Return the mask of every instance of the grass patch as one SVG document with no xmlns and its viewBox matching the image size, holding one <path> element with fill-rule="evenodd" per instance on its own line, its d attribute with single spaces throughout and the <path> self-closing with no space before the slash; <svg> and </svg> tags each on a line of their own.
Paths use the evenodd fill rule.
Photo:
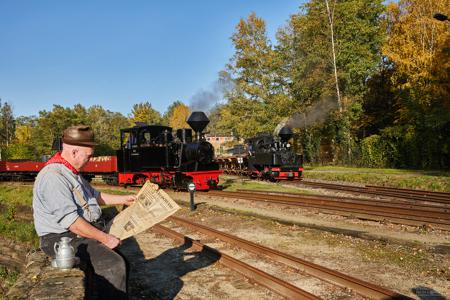
<svg viewBox="0 0 450 300">
<path fill-rule="evenodd" d="M 435 269 L 433 262 L 429 258 L 425 251 L 403 247 L 384 246 L 374 243 L 371 245 L 365 245 L 362 243 L 358 243 L 354 246 L 364 260 L 369 261 L 383 262 L 388 265 L 396 265 L 404 269 L 416 272 L 426 272 Z"/>
<path fill-rule="evenodd" d="M 94 188 L 100 192 L 103 192 L 108 194 L 123 195 L 129 195 L 136 194 L 137 192 L 137 191 L 122 189 L 124 190 L 117 189 L 99 188 L 94 186 Z"/>
<path fill-rule="evenodd" d="M 400 169 L 377 169 L 359 168 L 331 167 L 326 167 L 309 168 L 305 170 L 303 175 L 305 179 L 317 179 L 322 180 L 346 182 L 392 187 L 435 191 L 444 192 L 450 192 L 450 172 L 436 171 L 398 170 Z"/>
<path fill-rule="evenodd" d="M 33 223 L 31 222 L 22 220 L 17 217 L 18 207 L 31 207 L 32 203 L 32 185 L 24 185 L 12 183 L 7 184 L 3 182 L 0 186 L 0 203 L 1 207 L 0 218 L 0 236 L 4 237 L 8 239 L 33 245 L 34 246 L 38 246 L 38 238 L 35 232 Z"/>
<path fill-rule="evenodd" d="M 30 244 L 36 247 L 38 246 L 38 238 L 36 232 L 35 232 L 33 223 L 16 221 L 13 217 L 12 219 L 8 212 L 1 214 L 0 217 L 0 236 L 13 240 Z"/>
<path fill-rule="evenodd" d="M 10 206 L 13 205 L 19 205 L 32 206 L 32 193 L 33 193 L 31 185 L 24 185 L 13 183 L 0 183 L 0 204 L 5 204 Z"/>
<path fill-rule="evenodd" d="M 349 237 L 327 233 L 322 233 L 322 237 L 321 240 L 326 242 L 331 247 L 348 247 L 353 250 L 363 261 L 370 262 L 380 263 L 384 265 L 390 265 L 397 266 L 402 269 L 416 273 L 435 273 L 436 276 L 445 276 L 445 269 L 440 269 L 440 263 L 434 261 L 431 255 L 418 247 L 413 247 L 401 245 L 388 244 L 384 242 L 376 241 L 371 241 L 356 239 Z"/>
<path fill-rule="evenodd" d="M 14 271 L 2 266 L 0 266 L 0 284 L 2 289 L 6 291 L 12 286 L 14 285 L 18 278 L 20 273 L 16 271 Z M 0 299 L 2 299 L 1 296 L 0 294 Z"/>
<path fill-rule="evenodd" d="M 321 172 L 325 171 L 342 172 L 346 173 L 351 172 L 363 173 L 363 172 L 372 174 L 376 173 L 381 174 L 413 174 L 422 175 L 437 176 L 450 177 L 450 171 L 430 170 L 423 170 L 401 169 L 377 168 L 348 167 L 338 166 L 326 166 L 314 167 L 310 166 L 305 168 L 306 171 L 312 171 Z"/>
</svg>

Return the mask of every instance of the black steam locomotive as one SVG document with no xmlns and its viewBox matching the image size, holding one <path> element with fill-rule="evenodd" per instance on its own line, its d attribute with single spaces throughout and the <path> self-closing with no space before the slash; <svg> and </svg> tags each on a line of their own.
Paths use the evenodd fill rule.
<svg viewBox="0 0 450 300">
<path fill-rule="evenodd" d="M 269 180 L 271 181 L 300 179 L 303 171 L 302 162 L 302 156 L 295 153 L 289 142 L 293 135 L 292 129 L 285 125 L 276 136 L 268 134 L 262 134 L 252 138 L 245 140 L 245 145 L 236 145 L 231 151 L 231 156 L 224 156 L 218 157 L 219 165 L 226 173 L 240 175 L 245 175 L 254 178 Z"/>
<path fill-rule="evenodd" d="M 203 112 L 193 112 L 187 121 L 192 129 L 178 129 L 176 135 L 172 135 L 172 127 L 154 125 L 138 124 L 134 127 L 121 130 L 121 147 L 117 152 L 118 184 L 140 184 L 148 180 L 163 186 L 179 188 L 184 188 L 190 183 L 196 183 L 196 190 L 205 190 L 217 187 L 220 171 L 219 166 L 215 159 L 213 146 L 203 138 L 202 131 L 210 121 Z M 192 128 L 196 134 L 193 138 Z"/>
</svg>

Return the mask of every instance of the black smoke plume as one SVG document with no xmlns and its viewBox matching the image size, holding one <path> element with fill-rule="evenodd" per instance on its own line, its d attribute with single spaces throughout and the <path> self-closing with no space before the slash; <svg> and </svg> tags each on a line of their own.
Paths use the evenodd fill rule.
<svg viewBox="0 0 450 300">
<path fill-rule="evenodd" d="M 227 76 L 221 75 L 219 79 L 212 83 L 209 89 L 201 89 L 194 94 L 191 98 L 189 108 L 190 106 L 191 111 L 209 111 L 214 107 L 224 102 L 224 96 L 227 92 L 232 90 L 234 86 L 232 80 Z"/>
<path fill-rule="evenodd" d="M 324 97 L 324 98 L 313 104 L 305 109 L 304 111 L 295 113 L 292 117 L 286 118 L 281 122 L 277 126 L 274 131 L 274 134 L 278 134 L 279 130 L 286 125 L 292 128 L 305 128 L 312 125 L 323 123 L 326 119 L 331 111 L 338 108 L 337 101 L 331 97 Z"/>
</svg>

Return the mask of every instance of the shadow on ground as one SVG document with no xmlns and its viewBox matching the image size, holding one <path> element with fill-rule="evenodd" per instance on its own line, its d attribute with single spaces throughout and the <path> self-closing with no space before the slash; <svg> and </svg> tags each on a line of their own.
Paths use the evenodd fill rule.
<svg viewBox="0 0 450 300">
<path fill-rule="evenodd" d="M 419 286 L 412 289 L 412 292 L 420 298 L 418 299 L 425 300 L 444 300 L 446 299 L 443 295 L 431 288 L 423 286 Z"/>
<path fill-rule="evenodd" d="M 147 259 L 139 244 L 135 238 L 131 237 L 124 241 L 118 250 L 128 261 L 129 265 L 129 291 L 130 299 L 134 300 L 141 299 L 174 299 L 183 287 L 184 283 L 181 278 L 188 273 L 206 267 L 215 263 L 219 258 L 204 253 L 204 251 L 190 251 L 192 244 L 191 240 L 186 239 L 183 244 L 167 250 L 153 258 Z M 118 213 L 114 208 L 106 208 L 103 213 L 106 219 L 110 219 Z"/>
</svg>

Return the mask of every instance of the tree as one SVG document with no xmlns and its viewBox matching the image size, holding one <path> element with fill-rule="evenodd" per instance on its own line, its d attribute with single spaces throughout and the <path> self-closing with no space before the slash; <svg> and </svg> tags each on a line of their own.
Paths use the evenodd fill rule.
<svg viewBox="0 0 450 300">
<path fill-rule="evenodd" d="M 15 141 L 18 143 L 22 144 L 26 144 L 30 143 L 32 137 L 31 132 L 32 134 L 32 130 L 31 126 L 27 125 L 20 125 L 16 127 L 15 134 Z"/>
<path fill-rule="evenodd" d="M 395 66 L 395 72 L 392 78 L 397 87 L 402 90 L 420 90 L 422 94 L 413 93 L 418 96 L 416 100 L 418 104 L 428 106 L 434 101 L 436 96 L 448 104 L 450 100 L 444 95 L 448 95 L 448 74 L 447 70 L 450 66 L 448 48 L 449 36 L 448 25 L 432 18 L 433 13 L 437 11 L 444 11 L 450 4 L 449 0 L 426 1 L 408 0 L 397 3 L 390 3 L 388 13 L 390 37 L 382 49 L 384 53 Z"/>
<path fill-rule="evenodd" d="M 2 104 L 0 98 L 0 143 L 2 147 L 6 147 L 10 144 L 14 137 L 15 124 L 12 109 L 12 107 L 6 102 Z"/>
<path fill-rule="evenodd" d="M 367 80 L 376 73 L 380 60 L 380 50 L 383 39 L 383 33 L 380 24 L 380 17 L 384 10 L 381 1 L 357 0 L 341 0 L 333 1 L 333 5 L 327 7 L 328 1 L 312 0 L 303 6 L 298 14 L 292 15 L 287 26 L 279 30 L 277 35 L 278 43 L 276 49 L 282 62 L 278 68 L 282 84 L 292 98 L 296 114 L 307 111 L 307 107 L 314 107 L 317 102 L 327 102 L 332 99 L 341 104 L 342 114 L 332 114 L 321 130 L 316 129 L 307 133 L 315 132 L 318 136 L 302 139 L 314 141 L 321 140 L 331 143 L 330 148 L 334 149 L 334 159 L 350 159 L 352 154 L 352 148 L 355 144 L 355 137 L 361 123 L 362 113 L 362 101 L 368 91 L 366 84 Z M 305 145 L 305 148 L 317 148 Z M 319 154 L 316 152 L 309 157 Z"/>
<path fill-rule="evenodd" d="M 338 76 L 337 72 L 336 55 L 335 45 L 334 30 L 334 10 L 336 2 L 336 0 L 333 1 L 333 5 L 332 9 L 330 9 L 328 0 L 325 0 L 327 12 L 328 19 L 328 23 L 330 28 L 330 32 L 331 48 L 333 61 L 332 59 L 336 88 L 337 100 L 340 113 L 341 111 L 342 113 L 342 106 L 340 93 Z"/>
<path fill-rule="evenodd" d="M 276 53 L 273 49 L 266 33 L 265 22 L 253 12 L 246 20 L 241 19 L 236 27 L 236 31 L 231 38 L 235 49 L 235 53 L 227 67 L 226 71 L 221 72 L 220 79 L 232 83 L 231 88 L 223 93 L 228 103 L 220 107 L 221 120 L 216 125 L 230 132 L 233 127 L 237 134 L 244 137 L 249 137 L 261 132 L 272 131 L 292 107 L 289 96 L 280 89 L 279 79 L 276 72 L 277 60 Z"/>
<path fill-rule="evenodd" d="M 450 62 L 450 37 L 448 23 L 440 22 L 431 17 L 435 12 L 444 11 L 449 7 L 450 0 L 423 1 L 413 0 L 403 0 L 396 3 L 390 4 L 388 8 L 387 21 L 389 37 L 383 48 L 383 52 L 391 64 L 393 74 L 391 78 L 394 90 L 397 95 L 395 104 L 397 109 L 394 126 L 385 130 L 386 134 L 393 134 L 400 144 L 404 162 L 408 165 L 418 167 L 450 168 L 450 131 L 450 80 L 449 76 Z"/>
<path fill-rule="evenodd" d="M 190 127 L 186 122 L 191 112 L 190 111 L 189 107 L 182 103 L 179 103 L 179 104 L 173 107 L 171 117 L 170 115 L 169 122 L 169 126 L 173 128 L 174 129 L 186 128 L 190 128 Z"/>
<path fill-rule="evenodd" d="M 64 129 L 70 126 L 83 124 L 88 125 L 87 118 L 84 107 L 80 104 L 76 104 L 73 109 L 54 104 L 52 111 L 40 111 L 36 126 L 32 128 L 32 134 L 33 146 L 36 159 L 41 159 L 43 155 L 48 155 L 53 152 L 52 147 L 54 139 L 62 137 Z"/>
<path fill-rule="evenodd" d="M 34 142 L 32 136 L 33 127 L 36 125 L 36 117 L 30 117 L 20 116 L 15 119 L 15 126 L 14 137 L 13 139 L 4 152 L 2 159 L 32 159 L 35 157 L 34 152 Z"/>
<path fill-rule="evenodd" d="M 100 106 L 96 105 L 97 106 L 92 106 L 87 109 L 88 123 L 92 128 L 95 134 L 95 138 L 98 143 L 98 145 L 95 150 L 95 156 L 106 155 L 110 155 L 115 154 L 115 150 L 120 147 L 120 129 L 127 128 L 129 125 L 128 119 L 120 113 L 107 110 Z"/>
<path fill-rule="evenodd" d="M 262 106 L 255 102 L 244 98 L 237 98 L 231 100 L 229 103 L 219 108 L 220 114 L 220 120 L 216 123 L 216 127 L 222 128 L 223 132 L 230 132 L 234 129 L 237 135 L 244 137 L 251 137 L 258 133 L 263 131 L 262 119 L 265 117 L 262 110 Z"/>
<path fill-rule="evenodd" d="M 10 159 L 33 159 L 32 134 L 31 136 L 32 128 L 27 125 L 18 125 L 15 130 L 15 137 L 13 141 L 9 144 L 5 153 L 5 158 Z"/>
<path fill-rule="evenodd" d="M 395 123 L 396 109 L 395 104 L 397 95 L 395 93 L 391 79 L 393 71 L 393 68 L 387 64 L 382 64 L 378 72 L 370 77 L 367 83 L 368 90 L 363 102 L 364 118 L 361 119 L 361 128 L 360 137 L 364 138 L 373 134 L 378 135 L 385 128 L 390 126 Z"/>
<path fill-rule="evenodd" d="M 134 105 L 130 116 L 129 117 L 129 121 L 131 126 L 134 126 L 136 122 L 143 122 L 147 124 L 161 124 L 162 120 L 161 116 L 159 112 L 152 108 L 151 104 L 148 102 L 142 102 L 144 103 L 139 103 Z"/>
<path fill-rule="evenodd" d="M 168 106 L 168 107 L 165 113 L 163 114 L 162 119 L 162 123 L 165 125 L 169 126 L 170 121 L 171 117 L 172 119 L 173 113 L 174 108 L 180 105 L 183 105 L 183 102 L 177 100 Z"/>
<path fill-rule="evenodd" d="M 129 123 L 127 118 L 121 114 L 109 111 L 104 109 L 100 106 L 94 106 L 86 108 L 79 103 L 72 108 L 64 107 L 55 104 L 52 111 L 41 111 L 38 118 L 26 118 L 22 117 L 17 120 L 21 128 L 18 132 L 19 136 L 22 135 L 22 125 L 31 129 L 31 138 L 28 145 L 31 147 L 33 155 L 35 159 L 41 159 L 43 155 L 49 155 L 54 151 L 51 149 L 54 139 L 62 136 L 64 129 L 70 126 L 81 124 L 91 126 L 95 134 L 95 138 L 98 144 L 95 150 L 95 156 L 114 154 L 114 150 L 119 148 L 120 144 L 120 129 L 128 127 Z M 17 151 L 25 152 L 17 145 L 23 145 L 18 138 L 15 143 Z M 25 136 L 25 128 L 23 128 L 23 136 Z"/>
</svg>

